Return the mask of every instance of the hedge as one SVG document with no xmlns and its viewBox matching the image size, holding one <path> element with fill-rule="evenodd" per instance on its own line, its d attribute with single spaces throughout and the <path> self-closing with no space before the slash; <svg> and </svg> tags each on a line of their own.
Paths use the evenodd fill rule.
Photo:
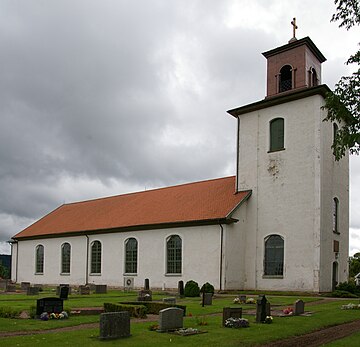
<svg viewBox="0 0 360 347">
<path fill-rule="evenodd" d="M 143 301 L 141 302 L 121 302 L 121 304 L 123 304 L 137 306 L 141 305 L 146 307 L 146 313 L 149 314 L 159 314 L 159 311 L 166 308 L 172 307 L 176 307 L 182 309 L 184 312 L 184 317 L 186 314 L 186 307 L 185 305 L 171 304 L 160 302 L 147 301 Z"/>
<path fill-rule="evenodd" d="M 108 303 L 104 303 L 104 312 L 115 312 L 128 311 L 131 317 L 142 318 L 146 318 L 146 316 L 147 308 L 143 305 L 135 305 L 122 303 L 118 304 Z"/>
</svg>

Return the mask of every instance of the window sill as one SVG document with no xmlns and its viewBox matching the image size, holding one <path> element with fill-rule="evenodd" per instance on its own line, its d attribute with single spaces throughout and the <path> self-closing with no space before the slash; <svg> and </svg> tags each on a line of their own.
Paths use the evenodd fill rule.
<svg viewBox="0 0 360 347">
<path fill-rule="evenodd" d="M 60 273 L 60 276 L 70 276 L 70 273 Z"/>
<path fill-rule="evenodd" d="M 89 276 L 101 276 L 101 273 L 90 273 Z"/>
<path fill-rule="evenodd" d="M 285 277 L 282 275 L 263 275 L 262 278 L 265 279 L 282 279 Z"/>
<path fill-rule="evenodd" d="M 166 273 L 165 276 L 168 277 L 181 277 L 182 275 L 182 273 Z"/>
<path fill-rule="evenodd" d="M 282 151 L 286 149 L 284 148 L 280 148 L 278 149 L 270 150 L 266 153 L 272 153 Z"/>
<path fill-rule="evenodd" d="M 136 273 L 124 273 L 123 276 L 129 276 L 134 277 L 139 275 Z"/>
<path fill-rule="evenodd" d="M 42 272 L 36 272 L 35 275 L 44 275 L 44 273 Z"/>
</svg>

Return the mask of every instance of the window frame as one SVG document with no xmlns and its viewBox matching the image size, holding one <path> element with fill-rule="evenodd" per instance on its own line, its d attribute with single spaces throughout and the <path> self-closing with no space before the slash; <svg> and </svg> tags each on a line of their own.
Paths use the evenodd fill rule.
<svg viewBox="0 0 360 347">
<path fill-rule="evenodd" d="M 293 77 L 294 79 L 293 72 L 293 68 L 291 65 L 287 64 L 284 64 L 279 71 L 279 81 L 278 79 L 279 86 L 278 84 L 279 93 L 287 92 L 293 89 L 294 89 L 294 84 Z M 285 80 L 283 77 L 285 73 L 290 75 L 290 78 Z M 290 87 L 286 86 L 284 82 L 288 82 L 288 84 L 290 80 Z"/>
<path fill-rule="evenodd" d="M 285 150 L 285 119 L 282 117 L 278 117 L 271 119 L 269 122 L 269 149 L 268 153 L 280 151 Z M 276 125 L 280 123 L 280 128 L 279 125 Z M 277 126 L 278 128 L 274 128 Z"/>
<path fill-rule="evenodd" d="M 64 242 L 61 246 L 61 274 L 70 274 L 71 270 L 71 247 L 70 243 L 66 242 Z M 68 250 L 64 248 L 68 246 Z"/>
<path fill-rule="evenodd" d="M 124 273 L 128 275 L 130 274 L 133 275 L 137 274 L 138 270 L 138 241 L 135 237 L 131 237 L 125 240 L 124 263 Z M 129 270 L 134 270 L 132 271 Z"/>
<path fill-rule="evenodd" d="M 333 233 L 338 234 L 340 234 L 339 229 L 339 199 L 336 197 L 333 198 L 332 215 L 332 225 Z"/>
<path fill-rule="evenodd" d="M 100 241 L 96 240 L 91 243 L 91 249 L 90 258 L 91 256 L 90 263 L 90 274 L 93 275 L 99 275 L 101 274 L 102 262 L 102 245 Z M 93 248 L 98 247 L 95 249 Z"/>
<path fill-rule="evenodd" d="M 182 249 L 183 251 L 182 239 L 179 235 L 175 234 L 170 236 L 166 240 L 166 275 L 174 276 L 182 274 Z"/>
<path fill-rule="evenodd" d="M 44 263 L 45 253 L 44 246 L 41 244 L 40 244 L 36 246 L 35 251 L 35 274 L 39 275 L 44 273 Z"/>
<path fill-rule="evenodd" d="M 274 234 L 267 236 L 264 240 L 264 255 L 263 274 L 263 278 L 284 278 L 284 271 L 285 249 L 285 242 L 284 237 L 278 234 Z M 275 244 L 270 247 L 269 242 L 275 238 L 278 240 L 280 239 L 282 243 L 281 246 Z M 277 248 L 281 251 L 280 256 L 275 253 Z M 272 249 L 272 254 L 268 254 Z M 277 260 L 281 257 L 281 261 Z"/>
</svg>

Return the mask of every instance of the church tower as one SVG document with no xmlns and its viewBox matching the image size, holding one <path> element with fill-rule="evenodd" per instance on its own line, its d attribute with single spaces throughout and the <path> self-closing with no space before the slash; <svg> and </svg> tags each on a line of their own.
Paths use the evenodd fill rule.
<svg viewBox="0 0 360 347">
<path fill-rule="evenodd" d="M 245 274 L 242 289 L 311 291 L 318 292 L 331 291 L 337 283 L 346 281 L 348 276 L 349 212 L 349 171 L 348 156 L 336 162 L 331 147 L 338 124 L 323 121 L 326 116 L 326 111 L 322 109 L 326 95 L 331 90 L 325 85 L 321 84 L 321 65 L 326 59 L 309 37 L 295 39 L 295 18 L 292 23 L 294 27 L 293 38 L 286 44 L 263 53 L 267 61 L 267 95 L 263 100 L 227 111 L 238 120 L 236 191 L 252 189 L 252 195 L 247 207 L 247 222 L 243 229 L 244 244 L 239 246 L 241 250 L 240 269 Z"/>
</svg>

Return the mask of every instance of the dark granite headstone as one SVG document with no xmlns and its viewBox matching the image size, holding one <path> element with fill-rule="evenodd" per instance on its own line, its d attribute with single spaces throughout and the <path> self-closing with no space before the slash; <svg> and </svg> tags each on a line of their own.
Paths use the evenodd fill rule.
<svg viewBox="0 0 360 347">
<path fill-rule="evenodd" d="M 159 313 L 159 327 L 158 331 L 161 332 L 173 331 L 178 329 L 183 328 L 183 316 L 184 312 L 182 309 L 174 307 L 170 307 L 162 310 Z"/>
<path fill-rule="evenodd" d="M 106 294 L 107 292 L 107 285 L 96 285 L 95 288 L 95 293 L 98 294 Z"/>
<path fill-rule="evenodd" d="M 302 300 L 298 300 L 295 302 L 294 309 L 294 315 L 300 315 L 304 313 L 305 304 L 304 303 Z"/>
<path fill-rule="evenodd" d="M 100 316 L 100 339 L 105 340 L 121 338 L 130 336 L 130 317 L 129 312 L 125 311 L 121 312 L 116 312 L 102 313 Z"/>
<path fill-rule="evenodd" d="M 20 286 L 21 284 L 21 290 L 27 291 L 27 290 L 30 286 L 30 282 L 21 282 Z"/>
<path fill-rule="evenodd" d="M 152 291 L 150 290 L 142 290 L 138 292 L 138 301 L 152 301 Z"/>
<path fill-rule="evenodd" d="M 146 278 L 144 284 L 144 290 L 150 290 L 150 287 L 149 280 L 150 279 Z"/>
<path fill-rule="evenodd" d="M 165 303 L 172 304 L 176 304 L 176 298 L 174 297 L 167 297 L 169 298 L 164 298 L 161 300 Z"/>
<path fill-rule="evenodd" d="M 264 322 L 266 318 L 267 314 L 266 313 L 266 306 L 267 300 L 265 296 L 266 295 L 259 295 L 258 300 L 257 298 L 256 315 L 256 322 L 259 323 Z"/>
<path fill-rule="evenodd" d="M 63 287 L 68 287 L 69 289 L 68 294 L 71 294 L 71 288 L 69 284 L 58 284 L 60 285 L 56 287 L 56 295 L 59 296 L 60 294 L 60 288 Z"/>
<path fill-rule="evenodd" d="M 223 310 L 223 318 L 222 323 L 224 327 L 225 325 L 225 321 L 229 318 L 242 318 L 242 308 L 237 307 L 239 308 L 224 307 Z"/>
<path fill-rule="evenodd" d="M 210 305 L 212 305 L 212 298 L 213 294 L 211 293 L 203 293 L 203 306 Z"/>
<path fill-rule="evenodd" d="M 178 294 L 180 297 L 184 297 L 184 283 L 181 279 L 178 283 Z"/>
<path fill-rule="evenodd" d="M 54 313 L 61 313 L 63 310 L 63 299 L 58 298 L 54 297 L 48 297 L 46 298 L 42 298 L 37 300 L 36 316 L 40 316 L 42 312 Z"/>
<path fill-rule="evenodd" d="M 7 279 L 0 279 L 0 289 L 2 290 L 6 290 L 8 281 Z"/>
<path fill-rule="evenodd" d="M 247 299 L 246 295 L 239 295 L 239 299 L 240 303 L 246 303 L 246 297 Z"/>
<path fill-rule="evenodd" d="M 61 286 L 60 288 L 59 297 L 64 300 L 67 300 L 68 298 L 70 288 L 67 286 Z"/>
<path fill-rule="evenodd" d="M 39 287 L 31 287 L 31 286 L 27 288 L 27 295 L 38 295 L 39 293 Z"/>
<path fill-rule="evenodd" d="M 16 284 L 8 282 L 7 281 L 6 290 L 8 292 L 16 292 Z"/>
<path fill-rule="evenodd" d="M 80 284 L 79 289 L 80 295 L 89 295 L 90 293 L 90 288 L 89 286 L 81 285 Z"/>
</svg>

